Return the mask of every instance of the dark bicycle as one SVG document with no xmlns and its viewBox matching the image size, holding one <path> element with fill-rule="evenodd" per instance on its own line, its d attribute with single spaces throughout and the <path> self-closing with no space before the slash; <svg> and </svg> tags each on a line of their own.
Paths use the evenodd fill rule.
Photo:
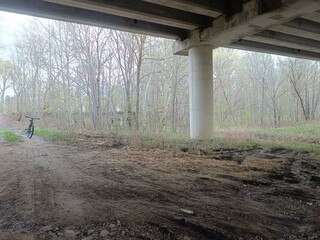
<svg viewBox="0 0 320 240">
<path fill-rule="evenodd" d="M 27 130 L 27 136 L 30 140 L 31 139 L 34 133 L 34 120 L 37 119 L 35 120 L 40 120 L 40 118 L 36 118 L 27 116 L 24 117 L 29 118 L 30 118 L 30 120 Z"/>
</svg>

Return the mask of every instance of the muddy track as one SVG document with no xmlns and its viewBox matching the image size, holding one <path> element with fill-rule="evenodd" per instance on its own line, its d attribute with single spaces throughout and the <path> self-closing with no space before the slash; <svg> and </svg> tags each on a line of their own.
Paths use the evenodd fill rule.
<svg viewBox="0 0 320 240">
<path fill-rule="evenodd" d="M 72 145 L 48 143 L 37 137 L 30 139 L 25 138 L 16 145 L 0 144 L 0 239 L 171 239 L 318 239 L 320 235 L 320 178 L 319 174 L 320 162 L 306 153 L 300 153 L 284 150 L 266 151 L 259 149 L 248 151 L 216 151 L 199 156 L 156 149 L 152 150 L 133 148 L 119 143 L 117 139 L 102 139 L 106 144 L 95 144 L 91 140 Z"/>
</svg>

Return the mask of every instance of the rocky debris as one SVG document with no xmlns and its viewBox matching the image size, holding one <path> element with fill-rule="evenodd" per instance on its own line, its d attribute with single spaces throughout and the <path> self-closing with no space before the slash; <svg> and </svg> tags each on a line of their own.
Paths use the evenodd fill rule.
<svg viewBox="0 0 320 240">
<path fill-rule="evenodd" d="M 103 237 L 105 237 L 109 235 L 111 233 L 109 231 L 105 230 L 101 230 L 100 232 L 100 236 Z"/>
<path fill-rule="evenodd" d="M 80 240 L 93 240 L 93 236 L 87 236 L 89 237 L 85 237 Z"/>
<path fill-rule="evenodd" d="M 41 228 L 41 231 L 45 232 L 52 231 L 54 229 L 53 226 L 49 225 L 47 226 L 45 226 Z"/>
<path fill-rule="evenodd" d="M 73 240 L 71 239 L 80 240 L 104 240 L 108 239 L 111 240 L 115 239 L 122 240 L 133 238 L 139 234 L 136 230 L 130 229 L 130 230 L 125 226 L 118 220 L 113 223 L 96 223 L 89 226 L 60 226 L 48 225 L 40 226 L 28 225 L 22 226 L 18 229 L 14 229 L 14 231 L 27 232 L 32 233 L 35 239 L 46 239 L 69 240 Z M 9 228 L 5 230 L 9 233 L 13 231 L 13 229 Z M 0 239 L 2 239 L 1 234 L 0 235 Z"/>
<path fill-rule="evenodd" d="M 109 227 L 111 229 L 115 229 L 116 225 L 114 224 L 110 224 Z"/>
<path fill-rule="evenodd" d="M 99 223 L 93 224 L 89 226 L 58 226 L 48 225 L 36 227 L 29 226 L 28 229 L 23 229 L 26 231 L 30 231 L 34 233 L 36 237 L 35 239 L 59 239 L 63 240 L 68 239 L 90 240 L 107 239 L 118 239 L 120 240 L 129 239 L 132 237 L 137 235 L 136 231 L 131 229 L 130 232 L 118 219 L 113 223 Z"/>
<path fill-rule="evenodd" d="M 75 238 L 77 234 L 74 230 L 67 229 L 65 230 L 64 231 L 64 235 L 68 238 Z"/>
</svg>

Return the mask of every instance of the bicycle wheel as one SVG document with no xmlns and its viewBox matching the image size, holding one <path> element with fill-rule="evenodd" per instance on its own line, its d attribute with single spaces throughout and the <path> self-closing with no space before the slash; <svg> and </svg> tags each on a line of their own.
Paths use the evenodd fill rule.
<svg viewBox="0 0 320 240">
<path fill-rule="evenodd" d="M 32 138 L 34 132 L 34 128 L 35 127 L 31 126 L 28 128 L 27 135 L 27 136 L 29 139 Z"/>
</svg>

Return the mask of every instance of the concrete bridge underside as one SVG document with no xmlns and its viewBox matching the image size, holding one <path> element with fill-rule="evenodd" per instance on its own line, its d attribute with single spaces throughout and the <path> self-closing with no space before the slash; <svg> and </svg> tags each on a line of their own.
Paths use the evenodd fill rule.
<svg viewBox="0 0 320 240">
<path fill-rule="evenodd" d="M 174 54 L 189 55 L 190 88 L 190 137 L 194 139 L 209 139 L 213 137 L 213 102 L 212 79 L 212 48 L 225 47 L 256 51 L 315 60 L 320 60 L 320 0 L 0 0 L 0 10 L 19 13 L 41 17 L 92 25 L 102 27 L 174 39 Z"/>
</svg>

